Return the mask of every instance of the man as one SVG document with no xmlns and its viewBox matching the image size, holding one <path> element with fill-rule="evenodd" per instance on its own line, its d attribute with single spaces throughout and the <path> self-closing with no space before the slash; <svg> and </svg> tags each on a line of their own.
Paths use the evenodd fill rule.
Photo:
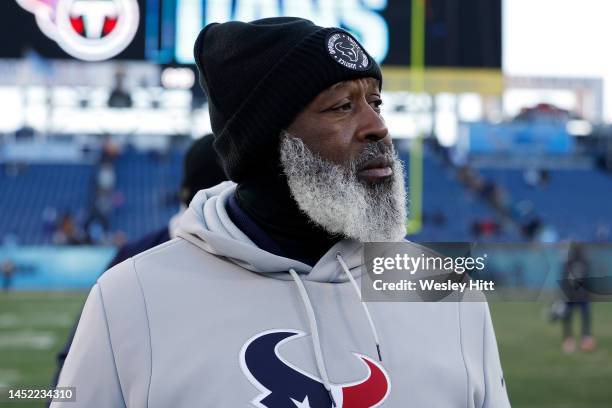
<svg viewBox="0 0 612 408">
<path fill-rule="evenodd" d="M 351 35 L 338 28 L 322 28 L 299 18 L 274 18 L 245 23 L 210 24 L 200 33 L 194 49 L 202 84 L 207 94 L 216 147 L 229 177 L 238 184 L 199 191 L 181 221 L 178 238 L 133 258 L 108 271 L 91 292 L 59 385 L 76 387 L 77 406 L 280 407 L 507 407 L 508 403 L 487 303 L 361 303 L 357 282 L 365 269 L 362 264 L 363 241 L 400 241 L 404 235 L 405 205 L 402 170 L 379 110 L 382 76 L 377 64 Z"/>
<path fill-rule="evenodd" d="M 562 314 L 562 325 L 563 335 L 562 350 L 566 353 L 573 353 L 576 348 L 576 344 L 573 333 L 572 326 L 572 319 L 574 310 L 579 308 L 581 321 L 581 337 L 580 348 L 584 351 L 594 351 L 596 348 L 596 341 L 591 332 L 591 306 L 590 295 L 586 286 L 589 279 L 590 265 L 583 246 L 577 242 L 572 242 L 569 247 L 568 254 L 568 258 L 564 266 L 560 283 L 565 299 L 564 311 Z"/>
<path fill-rule="evenodd" d="M 12 289 L 13 278 L 16 267 L 14 263 L 11 259 L 5 259 L 0 265 L 0 271 L 2 272 L 3 282 L 2 287 L 4 292 L 8 292 Z"/>
</svg>

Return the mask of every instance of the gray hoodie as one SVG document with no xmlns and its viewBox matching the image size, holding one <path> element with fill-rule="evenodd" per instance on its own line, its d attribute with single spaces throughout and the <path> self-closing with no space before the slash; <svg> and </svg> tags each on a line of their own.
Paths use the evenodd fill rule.
<svg viewBox="0 0 612 408">
<path fill-rule="evenodd" d="M 358 284 L 362 273 L 362 244 L 349 240 L 340 241 L 325 254 L 314 267 L 261 250 L 231 221 L 226 210 L 226 202 L 235 189 L 235 184 L 228 182 L 198 193 L 180 221 L 178 237 L 126 261 L 107 271 L 91 289 L 70 351 L 57 386 L 76 386 L 76 402 L 53 402 L 52 408 L 101 407 L 270 407 L 352 408 L 381 407 L 510 407 L 489 312 L 486 302 L 392 302 L 361 303 Z"/>
</svg>

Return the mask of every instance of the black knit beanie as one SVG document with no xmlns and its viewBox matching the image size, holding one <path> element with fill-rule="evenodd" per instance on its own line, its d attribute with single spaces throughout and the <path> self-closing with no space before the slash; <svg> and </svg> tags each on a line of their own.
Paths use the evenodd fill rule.
<svg viewBox="0 0 612 408">
<path fill-rule="evenodd" d="M 211 125 L 216 138 L 214 145 L 222 160 L 226 172 L 233 181 L 240 182 L 261 168 L 260 162 L 277 156 L 278 138 L 281 130 L 288 126 L 299 112 L 323 90 L 338 82 L 366 77 L 376 78 L 382 83 L 380 67 L 352 35 L 339 28 L 322 28 L 305 19 L 290 17 L 260 19 L 249 23 L 234 21 L 221 24 L 213 23 L 206 26 L 196 40 L 194 52 L 200 75 L 200 83 L 208 96 Z"/>
</svg>

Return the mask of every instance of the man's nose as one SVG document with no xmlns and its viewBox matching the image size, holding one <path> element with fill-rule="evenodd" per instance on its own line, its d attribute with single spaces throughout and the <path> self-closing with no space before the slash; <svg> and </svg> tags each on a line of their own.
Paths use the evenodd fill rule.
<svg viewBox="0 0 612 408">
<path fill-rule="evenodd" d="M 362 141 L 377 142 L 389 136 L 388 129 L 381 115 L 377 112 L 369 105 L 366 105 L 359 116 L 359 127 L 356 136 Z"/>
</svg>

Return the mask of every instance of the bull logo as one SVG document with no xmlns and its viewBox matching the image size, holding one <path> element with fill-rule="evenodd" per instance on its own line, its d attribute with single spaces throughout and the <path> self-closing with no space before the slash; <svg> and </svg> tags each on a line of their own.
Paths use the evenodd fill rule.
<svg viewBox="0 0 612 408">
<path fill-rule="evenodd" d="M 114 57 L 125 49 L 132 41 L 136 33 L 139 23 L 139 9 L 137 0 L 16 0 L 22 7 L 34 14 L 38 26 L 45 35 L 56 42 L 64 51 L 76 58 L 89 61 L 99 61 Z"/>
<path fill-rule="evenodd" d="M 370 60 L 365 52 L 357 41 L 349 34 L 344 31 L 334 31 L 329 34 L 326 41 L 326 46 L 328 54 L 338 63 L 346 68 L 353 70 L 362 71 L 369 69 L 371 65 Z"/>
<path fill-rule="evenodd" d="M 321 379 L 314 376 L 285 361 L 279 354 L 280 345 L 307 335 L 303 332 L 295 330 L 270 330 L 256 335 L 247 341 L 241 351 L 241 368 L 252 384 L 260 390 L 261 394 L 251 401 L 255 407 L 264 408 L 286 408 L 290 407 L 309 408 L 332 408 L 332 401 Z M 389 394 L 390 388 L 389 378 L 383 367 L 377 362 L 365 355 L 355 354 L 361 361 L 369 373 L 363 378 L 354 382 L 345 384 L 332 384 L 332 394 L 337 408 L 368 408 L 379 407 Z"/>
<path fill-rule="evenodd" d="M 334 44 L 334 48 L 344 56 L 348 58 L 353 63 L 358 61 L 358 53 L 356 49 L 354 44 L 349 43 L 345 44 L 341 42 L 337 42 Z"/>
</svg>

